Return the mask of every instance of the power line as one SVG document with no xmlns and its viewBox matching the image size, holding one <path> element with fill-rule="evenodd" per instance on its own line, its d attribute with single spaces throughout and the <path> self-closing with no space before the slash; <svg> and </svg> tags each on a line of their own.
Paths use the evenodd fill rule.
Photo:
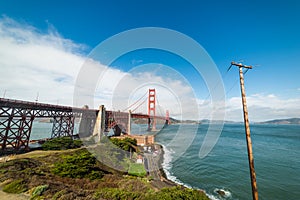
<svg viewBox="0 0 300 200">
<path fill-rule="evenodd" d="M 224 98 L 231 92 L 234 87 L 236 87 L 239 81 L 239 79 L 237 79 L 225 93 L 223 96 L 216 100 L 216 101 L 221 100 Z M 229 66 L 231 67 L 229 67 L 224 75 L 225 76 L 221 79 L 224 80 L 226 76 L 227 76 L 230 69 L 231 69 L 232 65 Z M 204 105 L 204 104 L 208 99 L 211 95 L 210 92 L 207 97 L 205 98 L 207 99 L 204 99 L 203 103 L 198 106 L 200 106 Z M 203 115 L 202 116 L 203 119 L 207 118 L 210 113 L 211 112 L 208 112 Z M 219 81 L 214 87 L 212 91 L 215 90 L 220 83 L 222 81 Z M 248 71 L 250 69 L 245 69 L 247 70 L 244 72 L 244 76 Z"/>
</svg>

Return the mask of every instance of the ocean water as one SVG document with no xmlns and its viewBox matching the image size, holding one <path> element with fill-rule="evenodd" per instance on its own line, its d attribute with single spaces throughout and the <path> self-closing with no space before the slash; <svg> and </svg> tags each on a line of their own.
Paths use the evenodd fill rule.
<svg viewBox="0 0 300 200">
<path fill-rule="evenodd" d="M 245 135 L 243 124 L 225 124 L 217 143 L 209 154 L 203 159 L 199 159 L 199 151 L 208 127 L 208 123 L 199 125 L 185 125 L 184 130 L 180 130 L 180 125 L 172 125 L 161 131 L 155 139 L 165 147 L 165 161 L 163 166 L 169 179 L 190 187 L 204 189 L 211 199 L 245 200 L 252 199 L 250 176 Z M 253 124 L 251 127 L 251 134 L 259 198 L 265 200 L 293 200 L 300 199 L 300 125 L 271 125 Z M 176 135 L 182 135 L 188 137 L 190 132 L 196 130 L 197 131 L 194 139 L 185 152 L 181 152 L 183 143 L 178 139 L 177 145 L 171 142 Z M 217 190 L 222 190 L 226 193 L 223 197 L 217 194 Z"/>
<path fill-rule="evenodd" d="M 51 138 L 52 128 L 53 124 L 51 123 L 47 123 L 43 122 L 33 121 L 31 134 L 30 136 L 30 140 L 42 139 L 47 138 Z M 74 129 L 74 133 L 77 133 L 79 128 L 79 124 L 77 123 L 75 123 Z"/>
<path fill-rule="evenodd" d="M 208 128 L 208 124 L 201 124 L 199 125 L 171 125 L 159 132 L 156 136 L 156 141 L 164 146 L 165 153 L 163 166 L 169 179 L 193 188 L 197 188 L 204 189 L 211 199 L 224 200 L 248 200 L 252 199 L 250 177 L 244 128 L 243 124 L 225 124 L 217 143 L 209 154 L 203 159 L 199 159 L 199 151 Z M 258 189 L 259 195 L 259 199 L 266 200 L 296 200 L 300 198 L 300 125 L 255 125 L 250 125 Z M 37 139 L 51 137 L 52 123 L 46 123 L 34 122 L 31 139 Z M 133 130 L 138 134 L 142 134 L 147 129 L 147 125 L 133 125 Z M 217 194 L 217 190 L 223 190 L 226 195 L 222 197 Z M 78 123 L 75 127 L 75 133 L 78 129 Z M 195 138 L 191 133 L 196 131 Z M 189 144 L 187 149 L 181 148 Z"/>
</svg>

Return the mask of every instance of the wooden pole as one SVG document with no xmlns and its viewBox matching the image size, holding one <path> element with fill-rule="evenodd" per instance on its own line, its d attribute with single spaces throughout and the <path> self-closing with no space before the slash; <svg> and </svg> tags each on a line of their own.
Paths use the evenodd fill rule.
<svg viewBox="0 0 300 200">
<path fill-rule="evenodd" d="M 243 68 L 253 69 L 252 68 L 252 66 L 248 66 L 237 63 L 232 62 L 231 64 L 239 67 L 240 82 L 242 99 L 243 108 L 244 120 L 245 129 L 247 145 L 248 157 L 250 171 L 250 175 L 252 188 L 252 192 L 253 200 L 258 200 L 258 193 L 256 181 L 256 177 L 254 165 L 254 160 L 252 148 L 252 144 L 250 134 L 250 129 L 248 115 L 247 105 L 246 100 L 246 96 L 245 92 L 244 83 Z"/>
</svg>

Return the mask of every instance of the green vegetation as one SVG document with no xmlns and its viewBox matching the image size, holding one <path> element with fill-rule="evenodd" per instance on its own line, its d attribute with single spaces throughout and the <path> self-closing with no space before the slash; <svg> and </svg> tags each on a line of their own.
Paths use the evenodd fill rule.
<svg viewBox="0 0 300 200">
<path fill-rule="evenodd" d="M 115 145 L 126 151 L 134 151 L 135 153 L 136 149 L 137 143 L 136 139 L 132 139 L 128 137 L 127 137 L 123 139 L 114 138 L 110 138 L 110 141 Z"/>
<path fill-rule="evenodd" d="M 42 145 L 42 149 L 45 150 L 62 150 L 78 148 L 82 146 L 82 141 L 80 140 L 74 140 L 70 137 L 62 137 L 58 138 L 54 138 L 47 141 L 43 144 Z"/>
<path fill-rule="evenodd" d="M 31 196 L 31 200 L 51 199 L 55 200 L 64 199 L 89 199 L 93 200 L 100 199 L 116 199 L 120 200 L 124 199 L 147 200 L 190 199 L 209 200 L 203 192 L 182 187 L 171 187 L 175 185 L 167 181 L 161 182 L 150 177 L 145 178 L 146 172 L 143 165 L 130 162 L 130 148 L 134 148 L 134 140 L 130 140 L 118 141 L 114 140 L 114 145 L 107 137 L 96 146 L 89 147 L 89 151 L 83 148 L 57 151 L 40 151 L 32 152 L 16 156 L 15 159 L 4 163 L 0 163 L 0 180 L 3 184 L 3 191 L 13 193 L 20 193 L 28 191 Z M 65 142 L 70 139 L 63 138 L 47 144 L 50 149 L 64 148 L 68 147 Z M 97 159 L 93 156 L 97 154 Z M 59 146 L 58 144 L 64 144 Z"/>
<path fill-rule="evenodd" d="M 3 191 L 9 193 L 14 193 L 16 194 L 24 192 L 27 190 L 25 183 L 22 179 L 19 179 L 15 180 L 7 184 L 3 187 Z"/>
<path fill-rule="evenodd" d="M 175 187 L 167 188 L 164 188 L 154 194 L 153 193 L 146 197 L 145 199 L 158 200 L 172 200 L 176 199 L 181 200 L 179 199 L 186 200 L 209 200 L 209 199 L 203 192 L 196 190 L 187 188 L 183 188 L 179 186 Z"/>
<path fill-rule="evenodd" d="M 81 150 L 74 153 L 76 154 L 71 155 L 61 156 L 62 160 L 58 162 L 54 163 L 54 166 L 52 170 L 53 173 L 62 177 L 77 178 L 88 178 L 92 180 L 102 178 L 104 174 L 100 169 L 95 166 L 96 164 L 96 158 L 90 153 L 86 150 Z"/>
<path fill-rule="evenodd" d="M 130 175 L 141 177 L 143 177 L 147 175 L 147 173 L 143 164 L 135 163 L 130 163 L 128 173 Z"/>
<path fill-rule="evenodd" d="M 106 165 L 105 167 L 103 164 L 102 166 L 105 170 L 110 171 L 115 171 L 112 173 L 118 173 L 125 174 L 128 172 L 129 164 L 130 152 L 126 151 L 125 151 L 111 142 L 111 140 L 106 137 L 102 137 L 100 143 L 95 147 L 89 148 L 89 151 L 96 155 L 98 160 Z M 114 139 L 115 142 L 119 144 L 124 144 L 118 139 Z M 106 166 L 109 166 L 110 169 L 106 169 L 108 168 Z"/>
<path fill-rule="evenodd" d="M 32 193 L 32 198 L 31 196 L 30 200 L 40 199 L 39 198 L 43 193 L 44 192 L 49 188 L 49 185 L 39 185 L 41 186 L 37 186 L 36 189 L 35 187 Z"/>
<path fill-rule="evenodd" d="M 209 200 L 209 199 L 203 192 L 196 190 L 185 188 L 178 186 L 177 187 L 165 188 L 161 189 L 161 190 L 156 192 L 152 190 L 149 190 L 145 192 L 136 190 L 137 191 L 125 190 L 127 189 L 113 188 L 103 188 L 96 192 L 94 197 L 98 199 L 99 198 L 114 200 L 125 200 L 129 199 L 142 200 Z"/>
<path fill-rule="evenodd" d="M 138 199 L 139 195 L 140 196 L 142 195 L 136 192 L 127 191 L 123 189 L 113 188 L 104 188 L 95 193 L 95 198 L 100 199 L 98 198 L 103 199 L 118 200 L 125 199 L 123 200 L 132 199 Z"/>
</svg>

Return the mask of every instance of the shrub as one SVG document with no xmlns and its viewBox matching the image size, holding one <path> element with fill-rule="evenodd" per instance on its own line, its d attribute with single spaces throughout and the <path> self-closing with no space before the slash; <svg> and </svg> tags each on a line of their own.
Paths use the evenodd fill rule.
<svg viewBox="0 0 300 200">
<path fill-rule="evenodd" d="M 116 188 L 104 188 L 95 193 L 94 197 L 98 199 L 100 198 L 100 199 L 104 198 L 102 199 L 119 200 L 123 199 L 126 200 L 136 199 L 141 195 L 137 192 L 132 192 Z"/>
<path fill-rule="evenodd" d="M 99 168 L 96 168 L 96 158 L 86 150 L 83 150 L 71 155 L 62 156 L 62 161 L 60 162 L 56 162 L 53 167 L 52 172 L 57 175 L 64 177 L 75 178 L 88 178 L 92 180 L 102 178 L 104 174 Z"/>
<path fill-rule="evenodd" d="M 172 200 L 176 199 L 189 200 L 209 200 L 209 199 L 203 192 L 196 190 L 187 188 L 183 188 L 179 186 L 175 187 L 167 188 L 164 188 L 159 191 L 155 193 L 151 193 L 147 195 L 144 199 L 159 200 Z"/>
<path fill-rule="evenodd" d="M 209 200 L 209 198 L 202 192 L 197 190 L 185 188 L 178 186 L 176 187 L 168 188 L 164 188 L 156 192 L 149 190 L 147 192 L 133 191 L 128 191 L 127 189 L 113 188 L 102 188 L 97 191 L 94 196 L 97 199 L 101 198 L 105 199 L 118 200 L 126 200 L 130 199 L 143 200 L 175 200 L 173 199 L 180 200 Z"/>
<path fill-rule="evenodd" d="M 45 150 L 60 150 L 71 149 L 78 148 L 82 146 L 82 141 L 80 140 L 74 140 L 70 137 L 61 137 L 59 138 L 54 138 L 47 141 L 43 144 L 42 145 L 42 149 Z"/>
<path fill-rule="evenodd" d="M 42 185 L 38 186 L 33 190 L 31 200 L 35 199 L 43 194 L 43 192 L 47 190 L 49 186 L 50 185 Z"/>
<path fill-rule="evenodd" d="M 136 151 L 137 142 L 136 139 L 132 139 L 127 137 L 124 139 L 110 138 L 111 142 L 115 145 L 126 151 L 131 151 L 129 150 Z"/>
<path fill-rule="evenodd" d="M 25 180 L 19 179 L 17 180 L 15 180 L 9 183 L 3 187 L 3 191 L 9 193 L 14 193 L 16 194 L 24 192 L 27 190 L 26 185 L 24 181 Z"/>
</svg>

